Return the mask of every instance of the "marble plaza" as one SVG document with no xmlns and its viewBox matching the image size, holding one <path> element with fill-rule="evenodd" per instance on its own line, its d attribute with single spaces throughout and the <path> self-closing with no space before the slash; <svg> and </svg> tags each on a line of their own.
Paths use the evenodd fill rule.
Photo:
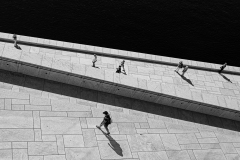
<svg viewBox="0 0 240 160">
<path fill-rule="evenodd" d="M 235 160 L 240 159 L 240 123 L 239 119 L 240 95 L 240 84 L 239 67 L 227 66 L 226 71 L 222 76 L 210 69 L 218 69 L 220 65 L 187 60 L 183 60 L 184 64 L 188 64 L 190 68 L 185 75 L 185 79 L 176 73 L 174 63 L 178 63 L 179 59 L 130 52 L 91 46 L 55 41 L 23 36 L 19 36 L 20 41 L 40 44 L 76 48 L 89 51 L 107 53 L 113 56 L 98 56 L 97 68 L 91 67 L 93 55 L 89 54 L 64 51 L 20 44 L 21 49 L 14 48 L 12 43 L 6 42 L 11 39 L 11 34 L 0 33 L 0 37 L 7 40 L 0 42 L 0 54 L 1 58 L 0 71 L 0 160 L 110 160 L 209 160 Z M 105 129 L 100 130 L 95 127 L 103 120 L 103 113 L 106 109 L 111 115 L 114 121 L 109 127 L 111 134 L 107 137 Z M 125 55 L 126 61 L 125 69 L 127 74 L 118 74 L 114 72 L 121 61 L 120 57 Z M 160 60 L 164 64 L 156 64 L 152 62 Z M 140 60 L 135 61 L 131 58 L 137 56 Z M 71 78 L 77 75 L 82 78 Z M 196 67 L 191 70 L 191 66 Z"/>
</svg>

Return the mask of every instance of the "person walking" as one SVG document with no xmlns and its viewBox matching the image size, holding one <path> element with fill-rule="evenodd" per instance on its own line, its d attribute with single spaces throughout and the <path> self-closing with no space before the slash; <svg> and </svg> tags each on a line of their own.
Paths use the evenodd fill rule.
<svg viewBox="0 0 240 160">
<path fill-rule="evenodd" d="M 125 65 L 125 61 L 124 59 L 121 63 L 121 66 L 123 70 L 123 72 L 125 72 L 124 63 Z"/>
<path fill-rule="evenodd" d="M 180 61 L 175 71 L 176 72 L 178 72 L 180 68 L 183 68 L 183 63 L 184 62 Z"/>
<path fill-rule="evenodd" d="M 121 66 L 120 64 L 118 68 L 116 68 L 116 73 L 121 73 Z"/>
<path fill-rule="evenodd" d="M 14 43 L 14 47 L 17 48 L 18 47 L 17 42 L 17 35 L 15 33 L 13 36 Z"/>
<path fill-rule="evenodd" d="M 220 68 L 219 73 L 220 73 L 226 68 L 227 64 L 228 63 L 224 63 Z"/>
<path fill-rule="evenodd" d="M 97 56 L 98 55 L 94 54 L 94 58 L 92 62 L 93 63 L 92 67 L 95 67 L 95 63 L 97 62 Z"/>
<path fill-rule="evenodd" d="M 182 72 L 182 76 L 184 76 L 184 75 L 187 71 L 188 70 L 188 66 L 185 66 Z"/>
<path fill-rule="evenodd" d="M 112 123 L 112 120 L 109 113 L 106 111 L 103 112 L 103 113 L 105 116 L 103 120 L 100 125 L 100 126 L 96 126 L 97 128 L 101 130 L 101 126 L 103 126 L 104 126 L 107 132 L 107 135 L 111 134 L 110 133 L 108 127 L 108 125 Z"/>
</svg>

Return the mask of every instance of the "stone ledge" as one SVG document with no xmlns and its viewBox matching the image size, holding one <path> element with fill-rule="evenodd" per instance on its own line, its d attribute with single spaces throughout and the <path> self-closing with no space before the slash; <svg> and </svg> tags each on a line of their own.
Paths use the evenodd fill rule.
<svg viewBox="0 0 240 160">
<path fill-rule="evenodd" d="M 133 98 L 160 104 L 174 107 L 193 111 L 225 118 L 231 119 L 235 120 L 240 121 L 240 111 L 238 110 L 231 109 L 218 106 L 195 101 L 188 99 L 164 94 L 144 89 L 137 88 L 137 86 L 133 87 L 134 86 L 129 86 L 125 83 L 115 81 L 111 82 L 102 79 L 92 78 L 95 76 L 89 76 L 80 75 L 68 72 L 46 67 L 33 64 L 10 59 L 8 58 L 1 57 L 0 60 L 1 63 L 0 68 L 6 70 L 20 73 L 41 78 L 47 79 L 69 84 L 91 89 L 97 90 L 119 95 Z M 42 76 L 42 72 L 53 76 Z M 38 74 L 31 74 L 33 73 L 40 73 Z"/>
<path fill-rule="evenodd" d="M 172 68 L 177 65 L 178 59 L 166 57 L 159 59 L 165 61 L 158 61 L 156 57 L 153 59 L 148 59 L 149 55 L 140 53 L 128 54 L 128 52 L 118 51 L 119 54 L 97 52 L 94 50 L 94 46 L 84 48 L 79 45 L 64 42 L 54 41 L 57 43 L 42 43 L 46 40 L 39 40 L 31 42 L 29 38 L 20 39 L 19 43 L 24 50 L 20 51 L 12 47 L 12 42 L 10 34 L 5 34 L 9 36 L 4 39 L 7 43 L 2 46 L 4 46 L 0 53 L 1 54 L 0 61 L 1 61 L 0 68 L 5 70 L 60 82 L 78 86 L 101 91 L 133 98 L 184 109 L 212 115 L 236 120 L 240 120 L 239 116 L 240 104 L 238 105 L 237 99 L 240 99 L 239 94 L 239 89 L 233 90 L 233 85 L 227 84 L 220 82 L 220 88 L 213 83 L 208 82 L 207 77 L 210 73 L 203 73 L 203 71 L 197 71 L 192 68 L 189 72 L 195 73 L 195 77 L 189 77 L 192 79 L 196 80 L 196 86 L 192 87 L 185 87 L 186 84 L 179 85 L 177 77 L 171 79 L 172 73 L 168 70 L 173 70 Z M 121 58 L 131 60 L 128 65 L 136 67 L 136 69 L 141 71 L 134 76 L 130 76 L 121 74 L 117 74 L 111 70 L 101 70 L 86 66 L 91 64 L 91 59 L 80 60 L 79 65 L 74 68 L 75 63 L 65 60 L 68 59 L 82 57 L 81 53 L 85 53 L 87 58 L 90 55 L 97 53 L 105 64 L 114 66 L 116 62 L 114 58 Z M 40 47 L 40 51 L 47 47 L 53 49 L 48 51 L 55 53 L 55 50 L 64 49 L 69 52 L 65 52 L 60 55 L 52 55 L 44 56 L 44 63 L 40 63 L 38 58 L 43 58 L 43 55 L 38 55 L 31 51 L 29 46 L 24 46 L 27 44 Z M 159 64 L 170 65 L 171 68 L 160 68 L 160 65 L 156 65 L 156 69 L 166 71 L 163 75 L 159 76 L 155 73 L 157 75 L 152 75 L 153 70 L 149 69 L 148 66 L 152 65 L 155 61 Z M 218 100 L 217 94 L 233 96 L 233 94 L 235 99 L 222 99 Z M 210 93 L 201 92 L 200 98 L 196 91 L 201 91 L 201 85 L 204 85 L 206 89 L 211 89 Z M 219 66 L 211 64 L 210 67 L 210 71 L 216 71 Z M 205 66 L 201 63 L 191 61 L 191 64 L 196 64 L 196 67 L 202 69 L 198 66 Z M 233 73 L 237 74 L 240 72 L 224 70 L 224 72 L 229 74 Z M 238 84 L 240 80 L 239 77 L 235 76 L 234 79 Z M 148 77 L 149 75 L 152 80 L 144 81 L 144 78 Z M 218 79 L 217 75 L 212 75 L 213 80 Z M 23 40 L 29 40 L 30 42 L 20 41 Z M 131 67 L 130 66 L 129 71 L 133 72 Z M 104 50 L 98 48 L 97 50 L 104 51 Z M 83 67 L 85 71 L 81 71 Z M 225 102 L 221 104 L 222 100 Z M 75 54 L 77 51 L 79 54 Z"/>
<path fill-rule="evenodd" d="M 99 56 L 116 58 L 135 61 L 150 63 L 157 64 L 172 66 L 177 66 L 180 59 L 174 58 L 172 58 L 161 56 L 156 60 L 152 59 L 149 59 L 145 58 L 147 54 L 139 53 L 127 55 L 122 52 L 118 51 L 122 54 L 112 54 L 115 52 L 108 53 L 103 51 L 99 53 L 99 49 L 94 50 L 94 49 L 89 50 L 85 50 L 80 47 L 80 45 L 71 45 L 62 46 L 55 44 L 56 45 L 51 44 L 41 43 L 39 43 L 43 41 L 36 42 L 32 42 L 29 38 L 29 41 L 26 41 L 18 40 L 18 44 L 23 45 L 38 47 L 51 49 L 65 51 L 78 53 L 82 53 L 91 55 L 95 54 Z M 204 62 L 200 62 L 188 60 L 184 60 L 184 64 L 188 65 L 190 69 L 194 69 L 204 71 L 214 72 L 218 72 L 220 67 L 220 65 L 216 64 L 206 63 L 206 65 L 201 64 Z M 234 75 L 240 75 L 240 69 L 239 67 L 231 66 L 227 66 L 227 68 L 226 69 L 222 71 L 222 73 Z M 8 38 L 1 38 L 0 36 L 0 41 L 3 42 L 9 43 L 13 43 L 13 40 Z M 145 56 L 136 56 L 136 54 L 143 55 Z M 68 47 L 72 46 L 72 48 Z M 10 37 L 12 36 L 7 36 Z M 66 43 L 68 42 L 63 42 Z M 190 61 L 192 62 L 187 62 Z"/>
</svg>

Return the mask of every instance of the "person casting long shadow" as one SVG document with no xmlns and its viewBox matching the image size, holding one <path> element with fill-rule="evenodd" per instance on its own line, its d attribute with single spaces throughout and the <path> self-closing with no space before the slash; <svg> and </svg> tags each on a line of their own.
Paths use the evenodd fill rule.
<svg viewBox="0 0 240 160">
<path fill-rule="evenodd" d="M 107 144 L 120 156 L 123 157 L 123 153 L 122 149 L 119 144 L 120 143 L 118 143 L 109 135 L 102 130 L 100 129 L 102 132 L 106 137 L 109 141 L 110 143 Z"/>
</svg>

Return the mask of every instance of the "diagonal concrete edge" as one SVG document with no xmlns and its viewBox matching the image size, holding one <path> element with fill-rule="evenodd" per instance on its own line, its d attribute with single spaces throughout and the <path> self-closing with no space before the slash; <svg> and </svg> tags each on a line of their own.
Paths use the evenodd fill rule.
<svg viewBox="0 0 240 160">
<path fill-rule="evenodd" d="M 153 89 L 149 89 L 143 88 L 137 85 L 138 79 L 131 76 L 108 73 L 112 78 L 107 78 L 103 75 L 102 70 L 91 68 L 87 68 L 86 74 L 82 74 L 71 72 L 71 65 L 62 61 L 61 62 L 56 60 L 56 64 L 59 65 L 51 66 L 54 64 L 48 65 L 43 65 L 38 62 L 38 57 L 31 57 L 30 60 L 22 60 L 22 57 L 31 55 L 30 54 L 16 50 L 12 51 L 11 49 L 5 52 L 1 57 L 1 63 L 0 68 L 6 70 L 20 73 L 28 75 L 51 80 L 74 85 L 87 88 L 106 92 L 133 98 L 147 101 L 193 111 L 236 120 L 240 120 L 239 109 L 233 107 L 229 108 L 221 106 L 218 106 L 218 103 L 214 103 L 214 101 L 211 101 L 211 94 L 207 94 L 203 95 L 210 100 L 206 103 L 192 100 L 191 95 L 189 97 L 188 92 L 185 92 L 180 88 L 182 95 L 177 97 L 176 94 L 172 94 L 171 92 L 162 92 L 157 86 L 158 84 L 153 81 L 149 81 L 150 85 L 153 85 Z M 142 59 L 140 58 L 129 57 L 130 59 L 138 61 Z M 59 47 L 56 49 L 63 49 L 67 50 L 69 48 L 63 47 Z M 42 47 L 49 47 L 50 45 L 41 44 Z M 96 52 L 90 51 L 85 51 L 89 54 L 92 54 Z M 175 65 L 174 63 L 166 62 L 167 65 Z M 24 44 L 28 44 L 30 42 L 19 41 Z M 8 38 L 5 42 L 9 42 L 13 41 Z M 31 43 L 31 45 L 40 45 L 37 43 Z M 117 55 L 118 58 L 122 58 L 121 55 Z M 167 84 L 165 87 L 166 88 L 170 87 Z M 52 57 L 44 57 L 47 59 Z M 225 71 L 230 73 L 231 71 Z M 217 70 L 215 67 L 214 71 Z"/>
<path fill-rule="evenodd" d="M 21 73 L 28 75 L 60 82 L 96 90 L 128 97 L 165 105 L 174 107 L 193 111 L 207 114 L 225 118 L 236 120 L 240 121 L 240 112 L 235 110 L 221 107 L 191 100 L 152 91 L 134 87 L 130 83 L 132 79 L 127 79 L 125 84 L 118 83 L 115 81 L 111 82 L 107 81 L 100 77 L 96 78 L 92 78 L 95 76 L 85 76 L 72 73 L 42 66 L 25 62 L 20 61 L 2 57 L 0 59 L 1 64 L 0 69 Z M 52 76 L 45 76 L 50 75 Z"/>
</svg>

